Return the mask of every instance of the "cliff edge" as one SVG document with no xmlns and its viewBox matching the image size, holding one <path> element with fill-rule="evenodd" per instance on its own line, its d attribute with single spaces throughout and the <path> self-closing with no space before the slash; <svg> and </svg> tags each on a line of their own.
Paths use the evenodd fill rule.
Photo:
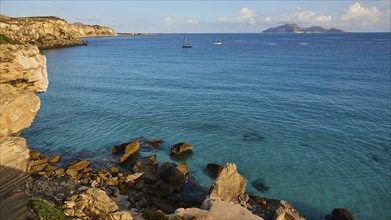
<svg viewBox="0 0 391 220">
<path fill-rule="evenodd" d="M 85 45 L 86 43 L 78 38 L 83 37 L 112 36 L 116 36 L 116 32 L 112 28 L 95 25 L 73 24 L 68 23 L 66 20 L 51 16 L 47 17 L 24 17 L 18 18 L 4 17 L 0 17 L 0 32 L 15 40 L 25 43 L 36 45 L 39 49 L 44 49 L 66 47 L 72 46 Z"/>
<path fill-rule="evenodd" d="M 46 64 L 46 59 L 36 46 L 28 45 L 24 45 L 0 44 L 0 123 L 0 216 L 5 219 L 26 219 L 28 197 L 25 192 L 28 187 L 28 183 L 29 175 L 27 174 L 30 157 L 30 152 L 28 144 L 26 140 L 18 135 L 19 133 L 30 126 L 37 115 L 40 108 L 40 98 L 34 94 L 37 92 L 45 92 L 48 86 L 48 82 Z"/>
</svg>

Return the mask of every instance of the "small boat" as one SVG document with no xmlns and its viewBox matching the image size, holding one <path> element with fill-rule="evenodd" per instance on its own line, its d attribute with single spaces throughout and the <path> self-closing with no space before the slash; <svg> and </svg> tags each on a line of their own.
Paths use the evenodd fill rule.
<svg viewBox="0 0 391 220">
<path fill-rule="evenodd" d="M 216 33 L 216 40 L 212 43 L 215 45 L 222 45 L 222 42 Z"/>
<path fill-rule="evenodd" d="M 184 41 L 182 47 L 183 48 L 192 48 L 192 45 L 187 42 L 187 34 L 185 34 L 184 37 Z"/>
</svg>

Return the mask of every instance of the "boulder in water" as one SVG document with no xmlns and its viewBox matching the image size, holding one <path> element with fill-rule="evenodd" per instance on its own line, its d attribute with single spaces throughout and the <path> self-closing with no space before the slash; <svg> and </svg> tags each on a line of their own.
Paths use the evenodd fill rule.
<svg viewBox="0 0 391 220">
<path fill-rule="evenodd" d="M 122 157 L 121 157 L 117 163 L 119 164 L 124 162 L 125 161 L 130 157 L 138 152 L 140 146 L 140 142 L 138 141 L 134 141 L 125 146 L 125 152 Z"/>
<path fill-rule="evenodd" d="M 189 144 L 184 142 L 180 142 L 182 143 L 179 143 L 173 146 L 170 151 L 172 155 L 177 156 L 178 156 L 186 152 L 191 151 L 193 147 Z"/>
<path fill-rule="evenodd" d="M 331 213 L 331 220 L 354 220 L 356 219 L 350 211 L 349 209 L 345 208 L 335 208 Z"/>
</svg>

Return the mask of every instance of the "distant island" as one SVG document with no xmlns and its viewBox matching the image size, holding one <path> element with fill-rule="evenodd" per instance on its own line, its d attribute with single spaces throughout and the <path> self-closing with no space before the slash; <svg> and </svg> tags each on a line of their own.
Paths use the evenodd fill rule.
<svg viewBox="0 0 391 220">
<path fill-rule="evenodd" d="M 299 25 L 295 24 L 286 24 L 276 27 L 269 28 L 263 31 L 262 33 L 338 33 L 345 32 L 345 31 L 338 29 L 334 28 L 326 29 L 322 27 L 318 26 L 316 26 L 305 28 L 301 28 Z"/>
</svg>

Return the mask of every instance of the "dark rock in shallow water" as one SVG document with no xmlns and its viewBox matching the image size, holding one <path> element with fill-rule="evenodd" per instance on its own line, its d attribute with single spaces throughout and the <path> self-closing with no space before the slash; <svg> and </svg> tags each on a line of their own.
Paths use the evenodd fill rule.
<svg viewBox="0 0 391 220">
<path fill-rule="evenodd" d="M 376 162 L 379 163 L 381 160 L 379 155 L 372 155 L 372 159 Z"/>
<path fill-rule="evenodd" d="M 269 190 L 271 188 L 265 184 L 265 180 L 261 178 L 259 178 L 257 179 L 252 182 L 252 186 L 258 190 L 259 191 L 263 193 Z"/>
<path fill-rule="evenodd" d="M 176 144 L 172 147 L 170 151 L 172 155 L 177 156 L 178 156 L 185 153 L 186 152 L 187 152 L 191 151 L 193 147 L 190 144 L 183 142 Z"/>
<path fill-rule="evenodd" d="M 185 181 L 185 176 L 181 171 L 177 169 L 176 165 L 171 163 L 163 163 L 161 167 L 161 169 L 160 178 L 167 183 L 173 185 L 182 185 Z"/>
<path fill-rule="evenodd" d="M 266 138 L 261 135 L 256 133 L 248 132 L 250 133 L 247 133 L 243 134 L 243 139 L 244 141 L 253 142 L 259 142 L 264 140 Z"/>
<path fill-rule="evenodd" d="M 345 208 L 336 208 L 331 212 L 331 216 L 330 219 L 333 220 L 354 220 L 356 219 L 350 211 L 349 209 Z"/>
<path fill-rule="evenodd" d="M 220 173 L 223 169 L 223 166 L 220 165 L 215 163 L 208 163 L 206 169 L 207 167 L 207 171 L 212 177 L 216 178 Z"/>
</svg>

